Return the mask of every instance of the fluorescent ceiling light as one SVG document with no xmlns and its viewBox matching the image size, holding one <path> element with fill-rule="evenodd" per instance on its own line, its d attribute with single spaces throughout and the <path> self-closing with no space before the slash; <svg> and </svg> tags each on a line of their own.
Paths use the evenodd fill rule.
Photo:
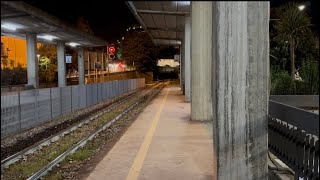
<svg viewBox="0 0 320 180">
<path fill-rule="evenodd" d="M 184 6 L 190 5 L 190 1 L 177 1 L 178 4 Z"/>
<path fill-rule="evenodd" d="M 79 43 L 71 42 L 69 43 L 67 44 L 73 47 L 80 45 Z"/>
<path fill-rule="evenodd" d="M 58 38 L 56 36 L 48 35 L 44 35 L 42 36 L 40 35 L 36 37 L 44 39 L 51 41 L 53 41 L 51 40 Z"/>
<path fill-rule="evenodd" d="M 20 26 L 15 24 L 7 23 L 3 23 L 2 25 L 1 23 L 1 28 L 5 28 L 6 29 L 15 31 L 17 29 L 22 27 Z"/>
</svg>

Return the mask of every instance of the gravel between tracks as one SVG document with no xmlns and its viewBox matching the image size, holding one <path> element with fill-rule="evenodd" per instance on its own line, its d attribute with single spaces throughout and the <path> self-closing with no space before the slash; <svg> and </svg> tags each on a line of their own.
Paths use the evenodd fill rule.
<svg viewBox="0 0 320 180">
<path fill-rule="evenodd" d="M 104 107 L 108 107 L 114 102 L 122 98 L 127 96 L 132 93 L 139 91 L 137 90 L 132 92 L 124 94 L 120 96 L 110 99 L 89 107 L 55 118 L 45 123 L 35 127 L 7 137 L 1 138 L 1 160 L 37 142 L 41 140 L 45 136 L 49 137 L 52 132 L 58 132 L 62 130 L 67 126 L 69 126 L 75 123 L 74 121 L 85 118 L 93 114 L 98 110 Z"/>
<path fill-rule="evenodd" d="M 83 149 L 90 149 L 94 152 L 87 158 L 80 161 L 75 160 L 69 156 L 57 167 L 49 174 L 43 178 L 44 180 L 63 179 L 85 179 L 90 173 L 95 166 L 112 148 L 131 125 L 142 111 L 157 94 L 153 95 L 155 96 L 150 97 L 141 103 L 128 113 L 113 124 L 107 129 L 99 134 L 99 136 L 92 141 L 87 144 Z"/>
</svg>

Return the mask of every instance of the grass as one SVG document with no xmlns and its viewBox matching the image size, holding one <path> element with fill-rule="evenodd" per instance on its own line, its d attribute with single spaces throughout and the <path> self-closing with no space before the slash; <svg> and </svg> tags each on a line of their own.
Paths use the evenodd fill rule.
<svg viewBox="0 0 320 180">
<path fill-rule="evenodd" d="M 104 124 L 115 118 L 119 114 L 127 107 L 131 104 L 133 104 L 139 96 L 137 96 L 120 106 L 110 112 L 106 113 L 97 119 L 91 122 L 87 125 L 77 129 L 68 135 L 61 138 L 57 141 L 53 143 L 49 146 L 47 146 L 35 153 L 28 156 L 26 160 L 21 160 L 12 165 L 5 169 L 2 173 L 2 179 L 26 179 L 39 170 L 44 166 L 53 160 L 72 146 L 88 135 L 95 130 L 96 130 Z M 96 149 L 105 141 L 101 140 L 89 142 L 89 146 L 86 146 L 80 150 L 73 154 L 67 157 L 62 163 L 63 164 L 70 161 L 79 162 L 85 161 L 95 153 Z M 59 179 L 63 176 L 60 172 L 56 172 L 49 176 L 48 175 L 48 179 Z"/>
<path fill-rule="evenodd" d="M 92 156 L 100 150 L 101 146 L 107 142 L 109 140 L 113 138 L 113 136 L 111 132 L 110 134 L 111 129 L 107 129 L 100 133 L 99 132 L 99 136 L 92 140 L 79 150 L 73 154 L 66 157 L 66 158 L 61 164 L 60 168 L 55 168 L 55 170 L 43 178 L 47 180 L 56 179 L 64 179 L 61 170 L 67 168 L 65 167 L 69 167 L 77 165 L 86 163 Z M 150 98 L 148 98 L 148 100 L 141 103 L 138 107 L 139 108 L 135 108 L 130 112 L 134 112 L 134 116 L 139 114 L 147 105 L 150 100 Z M 120 122 L 122 119 L 121 117 Z"/>
</svg>

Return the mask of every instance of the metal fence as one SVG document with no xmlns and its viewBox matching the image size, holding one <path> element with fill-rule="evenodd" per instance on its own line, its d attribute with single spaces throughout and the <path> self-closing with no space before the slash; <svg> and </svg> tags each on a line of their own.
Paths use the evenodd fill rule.
<svg viewBox="0 0 320 180">
<path fill-rule="evenodd" d="M 289 105 L 291 106 L 304 108 L 305 107 L 319 107 L 319 95 L 271 95 L 269 98 L 270 100 L 278 102 Z"/>
<path fill-rule="evenodd" d="M 28 90 L 1 96 L 1 135 L 2 137 L 30 128 L 48 121 L 53 118 L 78 110 L 101 102 L 110 99 L 139 88 L 145 86 L 145 78 L 140 78 L 138 79 L 118 80 L 101 83 L 82 85 L 77 85 L 62 87 Z"/>
<path fill-rule="evenodd" d="M 269 150 L 290 167 L 295 173 L 295 180 L 301 178 L 310 180 L 319 179 L 319 115 L 314 113 L 308 112 L 301 109 L 273 101 L 269 101 L 268 136 L 268 142 Z"/>
</svg>

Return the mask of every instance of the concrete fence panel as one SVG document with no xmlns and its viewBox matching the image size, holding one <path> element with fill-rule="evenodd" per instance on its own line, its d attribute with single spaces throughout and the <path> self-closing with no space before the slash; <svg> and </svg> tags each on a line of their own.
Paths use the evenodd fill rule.
<svg viewBox="0 0 320 180">
<path fill-rule="evenodd" d="M 11 95 L 1 96 L 1 136 L 3 136 L 7 134 L 15 132 L 20 130 L 20 98 L 20 94 L 13 94 Z"/>
<path fill-rule="evenodd" d="M 80 94 L 79 102 L 79 106 L 80 110 L 81 108 L 85 108 L 87 105 L 87 94 L 86 89 L 87 91 L 87 85 L 79 85 L 79 96 Z"/>
<path fill-rule="evenodd" d="M 49 88 L 47 89 L 38 89 L 36 95 L 37 95 L 36 100 L 37 98 L 37 104 L 36 111 L 38 119 L 37 122 L 34 123 L 39 124 L 40 124 L 49 120 L 52 118 L 51 105 L 51 99 L 50 94 L 51 92 Z"/>
<path fill-rule="evenodd" d="M 29 90 L 19 92 L 11 94 L 1 95 L 1 135 L 6 136 L 28 128 L 34 127 L 40 124 L 44 123 L 53 118 L 96 104 L 105 100 L 113 98 L 144 86 L 144 79 L 139 79 L 119 80 L 96 84 L 78 85 L 43 89 Z"/>
<path fill-rule="evenodd" d="M 71 109 L 72 111 L 76 111 L 76 110 L 80 109 L 80 89 L 78 85 L 73 85 L 75 86 L 71 86 L 72 94 L 72 102 Z"/>
<path fill-rule="evenodd" d="M 62 110 L 62 114 L 65 114 L 71 112 L 72 103 L 71 86 L 67 86 L 65 87 L 61 87 L 61 102 Z"/>
<path fill-rule="evenodd" d="M 37 104 L 36 95 L 37 91 L 35 90 L 27 90 L 29 91 L 24 91 L 20 92 L 21 119 L 21 129 L 29 128 L 30 127 L 35 124 L 35 123 L 38 119 L 36 111 Z"/>
<path fill-rule="evenodd" d="M 93 84 L 90 84 L 86 86 L 86 97 L 87 95 L 86 99 L 87 97 L 86 102 L 87 102 L 86 106 L 90 106 L 93 105 L 93 97 L 92 99 L 93 89 L 92 91 L 93 87 L 92 89 Z"/>
<path fill-rule="evenodd" d="M 51 88 L 51 100 L 52 114 L 52 118 L 54 118 L 61 115 L 62 114 L 61 109 L 62 111 L 61 104 L 61 92 L 60 88 Z"/>
<path fill-rule="evenodd" d="M 96 104 L 98 101 L 98 84 L 96 83 L 94 84 L 92 84 L 92 96 L 93 104 Z"/>
<path fill-rule="evenodd" d="M 99 83 L 98 85 L 97 83 L 97 103 L 99 103 L 103 101 L 103 86 L 104 84 L 103 83 Z"/>
</svg>

